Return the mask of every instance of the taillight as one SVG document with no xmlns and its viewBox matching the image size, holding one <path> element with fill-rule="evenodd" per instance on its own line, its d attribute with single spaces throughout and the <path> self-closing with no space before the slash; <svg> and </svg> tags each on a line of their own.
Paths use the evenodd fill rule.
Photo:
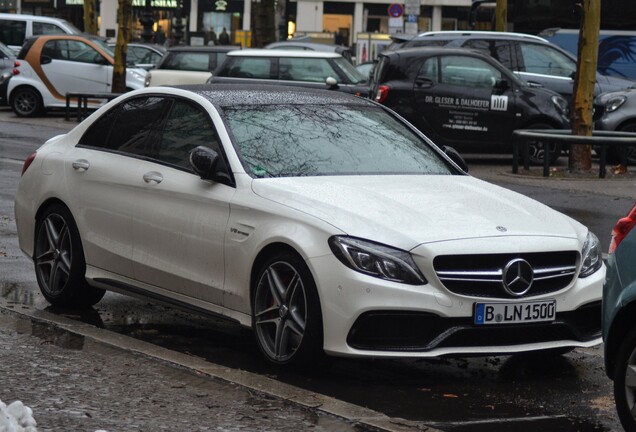
<svg viewBox="0 0 636 432">
<path fill-rule="evenodd" d="M 612 237 L 609 249 L 609 253 L 613 253 L 622 241 L 636 225 L 636 204 L 630 211 L 626 217 L 622 218 L 617 222 L 612 231 Z"/>
<path fill-rule="evenodd" d="M 15 61 L 14 63 L 14 67 L 12 71 L 13 75 L 18 75 L 20 72 L 18 68 L 20 67 L 20 65 L 19 61 Z"/>
<path fill-rule="evenodd" d="M 22 171 L 21 175 L 25 175 L 24 174 L 27 170 L 31 164 L 34 160 L 36 156 L 36 152 L 34 152 L 28 156 L 23 165 Z"/>
<path fill-rule="evenodd" d="M 375 96 L 375 101 L 379 103 L 383 103 L 387 98 L 390 90 L 389 86 L 385 85 L 380 85 L 377 90 Z"/>
</svg>

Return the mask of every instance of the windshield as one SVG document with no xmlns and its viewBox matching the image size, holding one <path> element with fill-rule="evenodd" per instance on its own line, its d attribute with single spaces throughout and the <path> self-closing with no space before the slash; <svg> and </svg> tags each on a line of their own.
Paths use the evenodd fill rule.
<svg viewBox="0 0 636 432">
<path fill-rule="evenodd" d="M 255 177 L 286 177 L 332 175 L 399 174 L 452 174 L 451 169 L 439 154 L 418 135 L 380 107 L 352 105 L 300 105 L 292 106 L 270 105 L 227 107 L 224 112 L 245 170 Z"/>
<path fill-rule="evenodd" d="M 0 42 L 0 58 L 11 58 L 15 57 L 15 53 L 5 45 L 4 44 Z"/>
<path fill-rule="evenodd" d="M 354 84 L 365 82 L 368 79 L 360 73 L 350 62 L 343 58 L 336 58 L 335 62 L 340 71 L 345 74 L 350 81 Z"/>
</svg>

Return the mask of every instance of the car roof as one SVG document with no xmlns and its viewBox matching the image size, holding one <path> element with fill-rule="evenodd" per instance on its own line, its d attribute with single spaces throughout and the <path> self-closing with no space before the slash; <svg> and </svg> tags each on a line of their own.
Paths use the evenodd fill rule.
<svg viewBox="0 0 636 432">
<path fill-rule="evenodd" d="M 471 48 L 451 47 L 453 48 L 439 47 L 408 47 L 390 51 L 384 51 L 379 54 L 381 56 L 406 56 L 410 57 L 414 56 L 423 57 L 430 57 L 438 55 L 469 55 L 471 56 L 485 58 L 496 61 L 490 56 L 478 50 Z"/>
<path fill-rule="evenodd" d="M 246 50 L 235 51 L 228 53 L 228 56 L 234 56 L 265 57 L 291 57 L 314 58 L 343 58 L 340 54 L 333 52 L 317 51 L 295 50 L 258 49 L 244 49 Z"/>
<path fill-rule="evenodd" d="M 153 43 L 135 42 L 130 42 L 126 44 L 128 45 L 126 46 L 132 46 L 148 48 L 158 52 L 165 53 L 168 49 L 162 45 L 152 44 Z M 106 44 L 110 47 L 116 47 L 117 43 L 115 42 L 110 42 Z"/>
<path fill-rule="evenodd" d="M 211 85 L 202 84 L 194 85 L 172 86 L 175 88 L 189 91 L 199 95 L 206 99 L 214 105 L 221 108 L 226 107 L 256 105 L 327 105 L 340 104 L 364 106 L 372 106 L 377 105 L 371 100 L 332 90 L 316 89 L 301 87 L 255 84 L 217 84 Z"/>
<path fill-rule="evenodd" d="M 240 50 L 242 47 L 238 46 L 214 45 L 210 46 L 177 46 L 168 48 L 167 52 L 227 52 L 235 50 Z"/>
<path fill-rule="evenodd" d="M 275 49 L 279 47 L 300 47 L 309 48 L 316 51 L 333 52 L 337 52 L 346 50 L 348 48 L 339 45 L 325 44 L 314 42 L 302 41 L 290 39 L 285 41 L 275 42 L 269 44 L 264 47 L 267 49 Z"/>
<path fill-rule="evenodd" d="M 463 31 L 453 31 L 425 32 L 420 34 L 409 40 L 420 40 L 429 38 L 446 39 L 456 39 L 482 37 L 487 37 L 491 39 L 506 39 L 529 40 L 538 42 L 549 43 L 546 39 L 538 36 L 523 33 L 505 32 L 477 31 Z"/>
</svg>

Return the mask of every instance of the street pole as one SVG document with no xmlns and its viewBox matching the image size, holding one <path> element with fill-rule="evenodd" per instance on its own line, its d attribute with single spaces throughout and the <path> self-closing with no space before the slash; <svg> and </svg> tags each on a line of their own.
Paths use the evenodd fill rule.
<svg viewBox="0 0 636 432">
<path fill-rule="evenodd" d="M 598 39 L 600 28 L 600 20 L 601 0 L 581 0 L 581 22 L 579 34 L 578 48 L 577 67 L 574 83 L 571 122 L 572 134 L 582 136 L 592 136 L 593 124 L 592 114 L 598 55 Z M 569 171 L 574 173 L 591 171 L 591 145 L 576 144 L 570 146 L 569 157 Z"/>
<path fill-rule="evenodd" d="M 496 32 L 503 32 L 507 31 L 507 8 L 508 4 L 507 0 L 496 0 Z"/>
</svg>

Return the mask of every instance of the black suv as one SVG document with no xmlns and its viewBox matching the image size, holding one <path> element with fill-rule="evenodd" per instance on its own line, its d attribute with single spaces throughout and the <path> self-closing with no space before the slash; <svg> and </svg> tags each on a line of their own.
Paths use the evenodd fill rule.
<svg viewBox="0 0 636 432">
<path fill-rule="evenodd" d="M 567 100 L 571 100 L 573 89 L 573 79 L 576 68 L 576 59 L 570 53 L 540 37 L 526 34 L 505 32 L 459 31 L 424 32 L 408 40 L 395 40 L 387 49 L 422 47 L 458 47 L 475 49 L 490 55 L 516 74 L 529 83 L 535 83 L 557 92 L 564 96 Z M 619 90 L 633 86 L 634 82 L 616 77 L 602 75 L 597 72 L 595 95 L 603 92 Z"/>
<path fill-rule="evenodd" d="M 463 152 L 510 151 L 512 132 L 516 129 L 569 129 L 568 102 L 557 93 L 547 89 L 531 87 L 491 57 L 474 50 L 447 48 L 412 48 L 381 53 L 372 78 L 372 95 L 374 99 L 399 113 L 436 142 L 454 147 Z M 530 162 L 542 163 L 544 156 L 543 143 L 537 142 L 530 145 Z M 550 147 L 550 158 L 553 162 L 560 154 L 560 148 Z"/>
</svg>

